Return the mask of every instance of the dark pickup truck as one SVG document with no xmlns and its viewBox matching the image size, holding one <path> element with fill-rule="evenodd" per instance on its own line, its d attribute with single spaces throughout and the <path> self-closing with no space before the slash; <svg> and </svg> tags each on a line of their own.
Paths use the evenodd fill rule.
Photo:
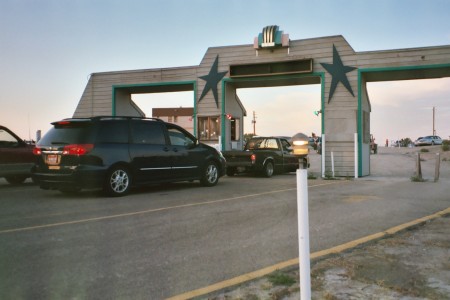
<svg viewBox="0 0 450 300">
<path fill-rule="evenodd" d="M 270 177 L 275 173 L 293 172 L 299 168 L 299 156 L 295 155 L 292 146 L 287 138 L 275 137 L 254 137 L 247 142 L 244 150 L 235 150 L 223 151 L 222 153 L 227 162 L 227 175 L 232 176 L 237 173 L 246 172 L 261 173 L 266 177 Z"/>
<path fill-rule="evenodd" d="M 19 184 L 24 182 L 27 178 L 31 177 L 31 169 L 35 161 L 35 157 L 33 153 L 34 146 L 26 143 L 13 132 L 4 126 L 0 126 L 0 178 L 3 177 L 11 184 Z"/>
</svg>

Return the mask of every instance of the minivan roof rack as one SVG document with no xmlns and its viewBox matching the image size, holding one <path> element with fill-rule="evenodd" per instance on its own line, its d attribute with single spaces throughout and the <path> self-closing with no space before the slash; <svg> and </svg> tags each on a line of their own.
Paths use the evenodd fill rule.
<svg viewBox="0 0 450 300">
<path fill-rule="evenodd" d="M 164 122 L 164 121 L 158 118 L 148 117 L 129 116 L 95 116 L 91 118 L 94 119 L 131 119 L 148 120 L 153 120 L 157 121 Z"/>
<path fill-rule="evenodd" d="M 164 122 L 162 119 L 156 118 L 139 117 L 127 116 L 109 116 L 104 115 L 104 116 L 84 117 L 67 118 L 57 121 L 51 122 L 52 125 L 61 124 L 65 122 L 69 123 L 70 122 L 87 122 L 95 120 L 119 119 L 124 119 L 131 120 L 129 119 L 148 120 L 152 120 L 160 122 Z"/>
</svg>

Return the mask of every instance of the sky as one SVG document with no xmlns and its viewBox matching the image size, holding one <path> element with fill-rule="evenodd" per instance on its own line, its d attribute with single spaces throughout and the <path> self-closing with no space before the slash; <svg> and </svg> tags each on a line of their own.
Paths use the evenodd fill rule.
<svg viewBox="0 0 450 300">
<path fill-rule="evenodd" d="M 209 47 L 251 44 L 266 25 L 277 25 L 294 40 L 339 35 L 343 35 L 356 52 L 450 45 L 450 0 L 382 0 L 372 1 L 350 0 L 293 1 L 285 0 L 126 0 L 0 0 L 0 124 L 8 127 L 24 139 L 35 138 L 35 132 L 40 129 L 44 134 L 50 127 L 50 122 L 72 116 L 80 99 L 91 73 L 100 72 L 190 66 L 197 66 Z M 436 133 L 445 139 L 450 137 L 450 79 L 445 79 L 376 83 L 369 83 L 368 88 L 372 106 L 371 131 L 379 142 L 409 137 L 413 140 L 420 136 L 432 134 L 434 106 Z M 320 88 L 315 85 L 277 88 L 238 90 L 238 94 L 247 110 L 248 116 L 245 121 L 245 132 L 253 132 L 251 121 L 254 110 L 256 115 L 256 133 L 262 135 L 292 135 L 298 132 L 321 133 L 320 118 L 314 115 L 313 111 L 320 109 Z M 192 106 L 192 94 L 171 94 L 167 100 L 149 100 L 140 94 L 132 99 L 146 107 L 144 111 L 151 116 L 151 107 Z"/>
</svg>

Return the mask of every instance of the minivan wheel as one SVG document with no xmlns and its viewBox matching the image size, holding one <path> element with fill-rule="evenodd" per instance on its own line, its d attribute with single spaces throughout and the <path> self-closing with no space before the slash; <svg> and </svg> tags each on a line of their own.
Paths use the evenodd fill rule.
<svg viewBox="0 0 450 300">
<path fill-rule="evenodd" d="M 205 169 L 203 170 L 203 174 L 200 180 L 201 184 L 204 186 L 209 186 L 207 187 L 213 186 L 217 184 L 219 179 L 219 173 L 218 168 L 216 163 L 212 161 L 209 161 L 206 165 Z"/>
<path fill-rule="evenodd" d="M 104 190 L 108 195 L 113 197 L 122 196 L 126 195 L 129 191 L 131 184 L 131 175 L 127 168 L 120 166 L 118 166 L 111 169 L 108 173 L 105 181 Z"/>
</svg>

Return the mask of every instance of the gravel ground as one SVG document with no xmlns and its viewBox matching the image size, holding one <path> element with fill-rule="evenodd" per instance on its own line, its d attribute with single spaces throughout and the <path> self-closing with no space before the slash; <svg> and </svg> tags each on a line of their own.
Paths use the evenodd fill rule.
<svg viewBox="0 0 450 300">
<path fill-rule="evenodd" d="M 311 262 L 311 287 L 312 299 L 326 299 L 330 300 L 349 299 L 450 299 L 450 216 L 444 216 L 392 236 L 349 251 L 317 260 Z M 199 298 L 212 300 L 233 299 L 300 299 L 298 267 L 292 267 L 251 282 Z"/>
</svg>

